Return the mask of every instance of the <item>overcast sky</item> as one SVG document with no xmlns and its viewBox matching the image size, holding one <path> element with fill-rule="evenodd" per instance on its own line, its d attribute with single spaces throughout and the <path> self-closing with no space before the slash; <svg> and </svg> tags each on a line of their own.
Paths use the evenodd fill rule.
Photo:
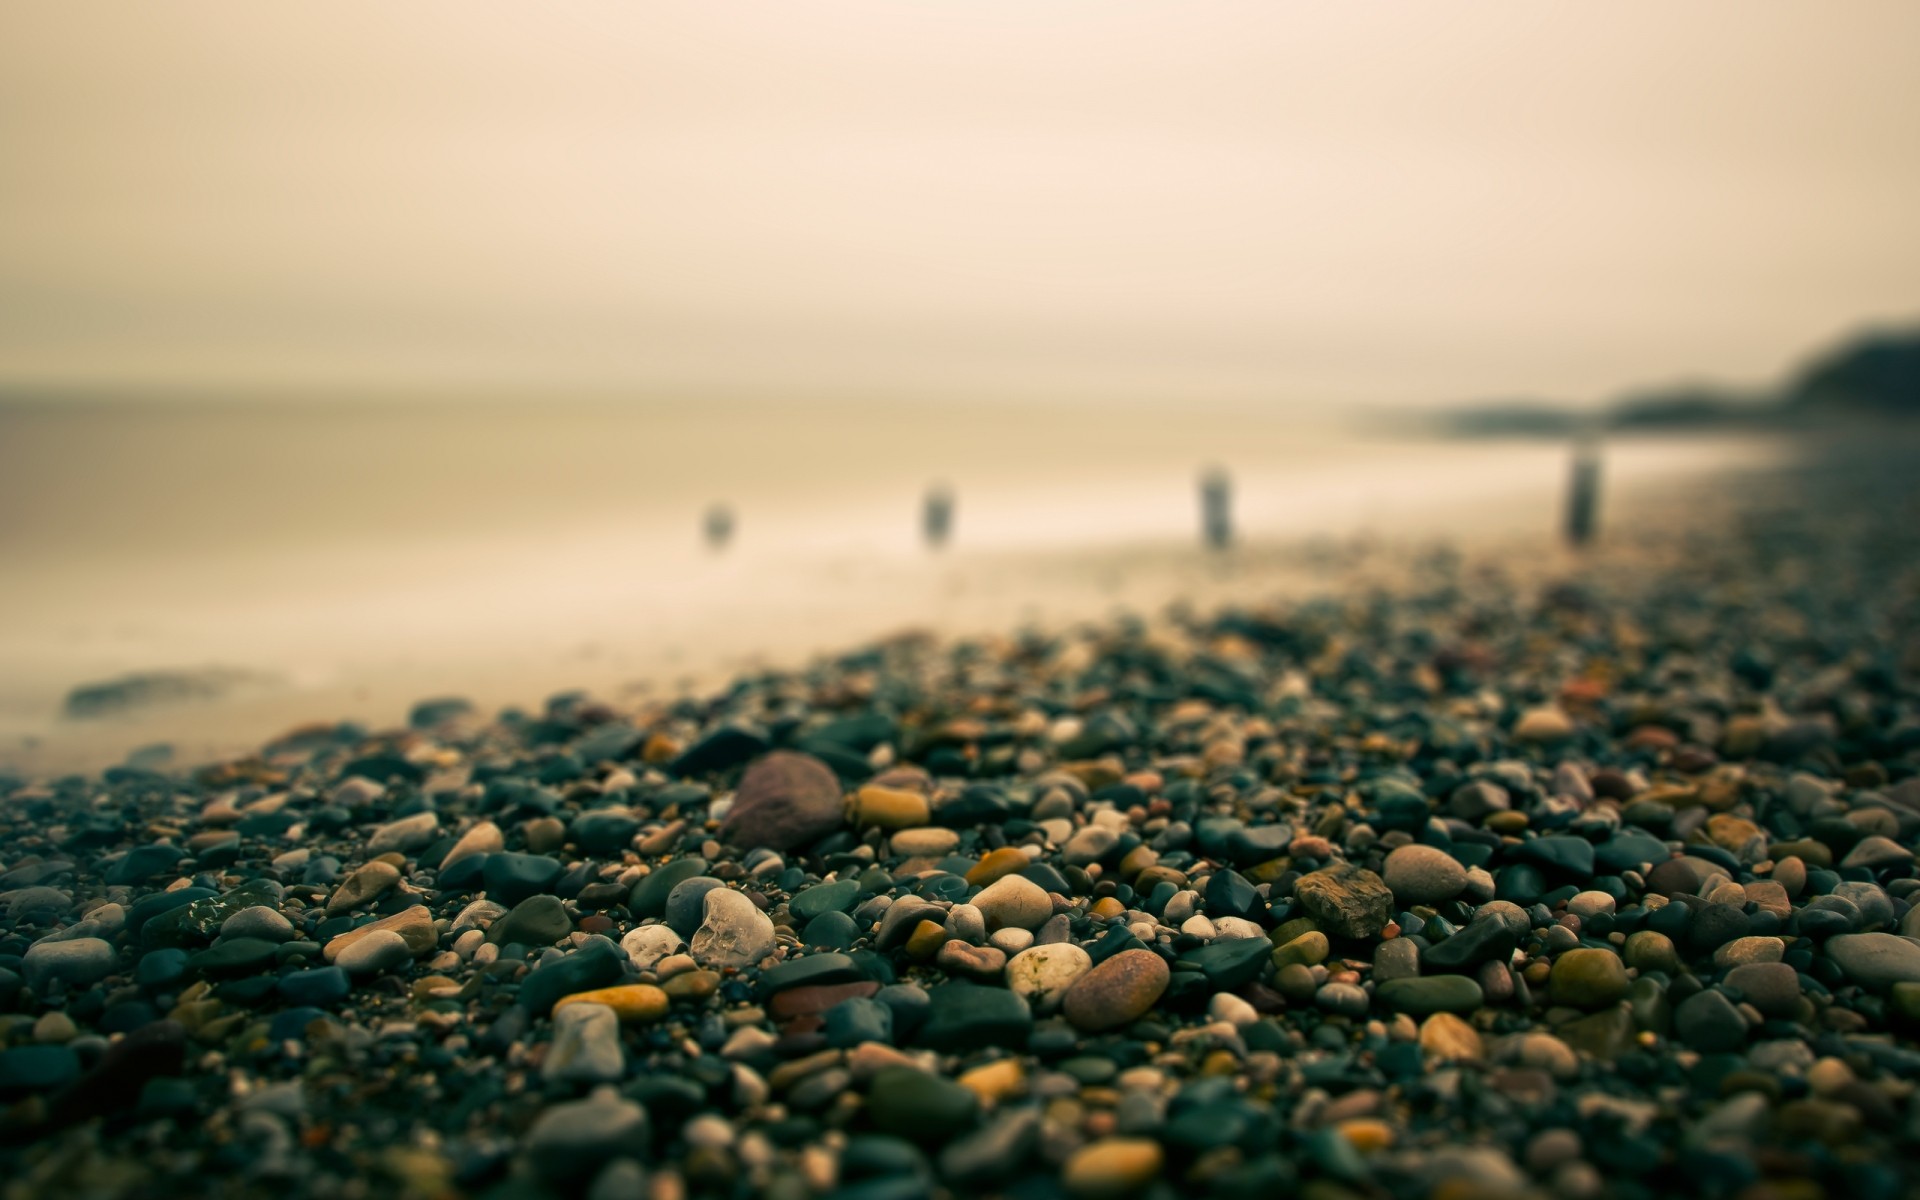
<svg viewBox="0 0 1920 1200">
<path fill-rule="evenodd" d="M 1920 3 L 1904 0 L 1439 4 L 993 0 L 648 4 L 639 0 L 103 3 L 63 0 L 0 7 L 0 386 L 129 386 L 139 390 L 613 392 L 638 396 L 982 396 L 1387 404 L 1525 394 L 1594 401 L 1625 385 L 1699 375 L 1756 383 L 1863 320 L 1920 318 Z"/>
</svg>

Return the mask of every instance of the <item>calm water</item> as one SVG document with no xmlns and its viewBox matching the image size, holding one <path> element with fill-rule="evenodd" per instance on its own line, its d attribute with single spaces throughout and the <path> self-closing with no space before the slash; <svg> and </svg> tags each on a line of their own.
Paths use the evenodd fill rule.
<svg viewBox="0 0 1920 1200">
<path fill-rule="evenodd" d="M 1367 537 L 1405 546 L 1436 539 L 1551 544 L 1567 467 L 1563 445 L 1363 437 L 1330 420 L 1253 413 L 1062 409 L 591 404 L 157 404 L 0 406 L 0 761 L 58 767 L 111 760 L 143 741 L 174 740 L 184 756 L 238 750 L 299 719 L 346 717 L 393 723 L 422 694 L 464 693 L 488 703 L 532 702 L 576 684 L 610 694 L 667 689 L 758 661 L 785 661 L 909 626 L 968 632 L 1158 607 L 1175 598 L 1244 599 L 1321 582 L 1299 546 Z M 61 701 L 70 687 L 131 670 L 242 667 L 272 680 L 222 701 L 177 705 L 106 722 L 61 720 Z M 1776 445 L 1743 439 L 1614 445 L 1607 460 L 1608 506 L 1617 519 L 1681 483 L 1772 460 Z M 1229 566 L 1198 552 L 1197 472 L 1215 462 L 1232 472 L 1242 549 Z M 958 495 L 953 544 L 937 555 L 918 544 L 919 497 L 938 480 Z M 723 555 L 701 543 L 699 517 L 716 500 L 735 508 L 738 533 Z"/>
</svg>

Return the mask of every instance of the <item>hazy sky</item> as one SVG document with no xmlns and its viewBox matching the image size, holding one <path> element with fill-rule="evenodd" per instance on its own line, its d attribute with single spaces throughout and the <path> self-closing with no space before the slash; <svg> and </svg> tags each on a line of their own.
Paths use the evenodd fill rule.
<svg viewBox="0 0 1920 1200">
<path fill-rule="evenodd" d="M 1529 393 L 1590 401 L 1626 384 L 1702 374 L 1755 382 L 1862 320 L 1920 317 L 1920 12 L 1913 0 L 1542 3 L 1131 3 L 1115 0 L 644 3 L 639 0 L 103 3 L 60 0 L 0 6 L 0 385 L 135 385 L 141 388 L 615 390 L 636 395 L 985 395 L 1387 403 Z"/>
</svg>

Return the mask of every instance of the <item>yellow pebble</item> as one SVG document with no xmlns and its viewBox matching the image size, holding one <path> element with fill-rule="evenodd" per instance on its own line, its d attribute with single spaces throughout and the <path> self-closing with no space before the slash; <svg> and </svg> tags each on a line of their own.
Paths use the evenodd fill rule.
<svg viewBox="0 0 1920 1200">
<path fill-rule="evenodd" d="M 1337 1127 L 1338 1132 L 1357 1150 L 1366 1153 L 1384 1149 L 1393 1143 L 1393 1130 L 1385 1121 L 1374 1118 L 1355 1118 L 1341 1122 Z"/>
<path fill-rule="evenodd" d="M 1163 1164 L 1163 1152 L 1157 1142 L 1141 1138 L 1111 1138 L 1083 1146 L 1068 1159 L 1062 1171 L 1062 1182 L 1069 1193 L 1084 1200 L 1104 1200 L 1129 1194 L 1145 1187 L 1159 1177 Z"/>
<path fill-rule="evenodd" d="M 931 820 L 931 808 L 927 797 L 917 792 L 869 785 L 862 788 L 855 794 L 851 816 L 856 824 L 894 830 L 924 826 Z"/>
<path fill-rule="evenodd" d="M 666 1015 L 670 1006 L 670 998 L 661 988 L 645 984 L 634 984 L 606 988 L 569 995 L 556 1002 L 552 1011 L 556 1013 L 565 1006 L 576 1003 L 592 1003 L 605 1005 L 615 1012 L 620 1021 L 630 1023 L 648 1022 L 657 1020 Z"/>
<path fill-rule="evenodd" d="M 956 1080 L 960 1085 L 975 1093 L 984 1105 L 990 1106 L 1024 1091 L 1026 1082 L 1025 1075 L 1018 1060 L 1009 1058 L 986 1064 L 963 1073 Z"/>
<path fill-rule="evenodd" d="M 1009 847 L 1005 847 L 991 851 L 966 873 L 965 879 L 970 885 L 983 887 L 1007 875 L 1016 873 L 1028 866 L 1031 860 L 1019 850 Z"/>
</svg>

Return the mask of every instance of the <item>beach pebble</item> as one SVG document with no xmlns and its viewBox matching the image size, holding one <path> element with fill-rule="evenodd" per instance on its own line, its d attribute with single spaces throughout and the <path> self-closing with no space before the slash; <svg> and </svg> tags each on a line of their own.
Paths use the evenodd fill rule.
<svg viewBox="0 0 1920 1200">
<path fill-rule="evenodd" d="M 1376 938 L 1391 917 L 1393 895 L 1379 876 L 1370 871 L 1342 863 L 1304 875 L 1295 883 L 1295 894 L 1308 911 L 1333 935 L 1350 938 Z"/>
<path fill-rule="evenodd" d="M 688 943 L 693 957 L 704 966 L 717 968 L 749 966 L 772 954 L 775 942 L 774 924 L 744 893 L 723 888 L 706 892 L 704 920 Z"/>
<path fill-rule="evenodd" d="M 1016 954 L 1008 962 L 1005 973 L 1007 985 L 1013 992 L 1029 1001 L 1037 1008 L 1046 1009 L 1056 1005 L 1069 987 L 1093 968 L 1091 958 L 1085 950 L 1072 943 L 1033 946 Z"/>
<path fill-rule="evenodd" d="M 1129 1024 L 1150 1010 L 1169 984 L 1169 969 L 1158 955 L 1146 950 L 1125 950 L 1097 964 L 1069 986 L 1062 1000 L 1062 1012 L 1075 1027 L 1087 1031 L 1102 1031 Z"/>
<path fill-rule="evenodd" d="M 1027 878 L 1017 875 L 1008 875 L 987 886 L 970 901 L 984 916 L 989 931 L 1010 927 L 1031 930 L 1036 929 L 1053 915 L 1052 903 L 1047 892 Z"/>
<path fill-rule="evenodd" d="M 225 919 L 220 928 L 220 936 L 236 938 L 246 937 L 278 942 L 290 941 L 294 936 L 293 925 L 277 909 L 263 905 L 254 905 L 241 909 Z"/>
<path fill-rule="evenodd" d="M 116 952 L 110 943 L 100 938 L 84 937 L 55 941 L 41 941 L 27 948 L 22 960 L 22 974 L 28 986 L 37 992 L 44 992 L 57 983 L 73 987 L 84 987 L 98 982 L 112 973 L 116 964 Z"/>
<path fill-rule="evenodd" d="M 1381 876 L 1397 901 L 1409 905 L 1430 905 L 1454 897 L 1466 886 L 1468 869 L 1443 850 L 1419 843 L 1398 847 L 1387 856 Z"/>
<path fill-rule="evenodd" d="M 414 953 L 401 935 L 390 930 L 375 930 L 354 941 L 339 951 L 333 962 L 349 975 L 362 976 L 403 969 L 411 964 Z"/>
<path fill-rule="evenodd" d="M 624 1075 L 625 1063 L 619 1033 L 619 1018 L 613 1008 L 601 1003 L 583 1001 L 556 1005 L 552 1013 L 553 1039 L 541 1068 L 542 1077 L 550 1082 L 583 1084 L 616 1082 Z"/>
<path fill-rule="evenodd" d="M 783 852 L 819 839 L 841 827 L 844 821 L 842 795 L 838 778 L 827 765 L 811 755 L 779 749 L 755 761 L 742 776 L 721 831 L 724 840 L 750 848 L 764 847 Z"/>
</svg>

